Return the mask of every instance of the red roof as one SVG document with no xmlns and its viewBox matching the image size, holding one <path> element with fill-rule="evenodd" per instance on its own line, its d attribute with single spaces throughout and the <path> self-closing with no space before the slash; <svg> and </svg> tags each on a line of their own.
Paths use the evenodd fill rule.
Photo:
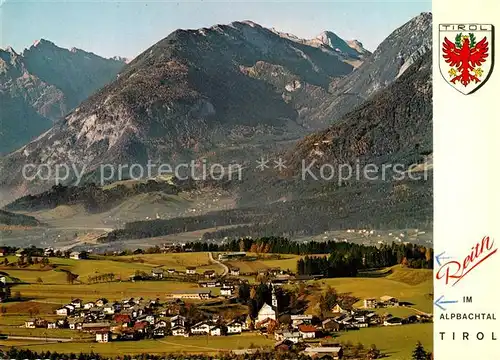
<svg viewBox="0 0 500 360">
<path fill-rule="evenodd" d="M 145 321 L 139 321 L 134 324 L 134 328 L 142 329 L 146 328 L 149 324 L 149 322 Z"/>
<path fill-rule="evenodd" d="M 127 314 L 116 314 L 114 317 L 114 321 L 118 323 L 129 323 L 131 320 L 130 316 Z"/>
<path fill-rule="evenodd" d="M 316 332 L 316 328 L 314 326 L 310 325 L 299 325 L 298 328 L 300 332 Z"/>
</svg>

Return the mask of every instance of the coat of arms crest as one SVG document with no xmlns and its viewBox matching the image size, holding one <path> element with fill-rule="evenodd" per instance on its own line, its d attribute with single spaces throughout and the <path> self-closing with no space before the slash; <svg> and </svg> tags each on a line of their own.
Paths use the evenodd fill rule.
<svg viewBox="0 0 500 360">
<path fill-rule="evenodd" d="M 439 32 L 440 48 L 440 71 L 445 80 L 458 91 L 466 95 L 470 94 L 477 90 L 486 83 L 493 69 L 493 25 L 485 24 L 440 24 Z"/>
</svg>

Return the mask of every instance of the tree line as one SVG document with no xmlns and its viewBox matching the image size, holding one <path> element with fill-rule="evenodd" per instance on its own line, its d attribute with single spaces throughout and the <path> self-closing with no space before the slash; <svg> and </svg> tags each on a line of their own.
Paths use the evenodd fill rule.
<svg viewBox="0 0 500 360">
<path fill-rule="evenodd" d="M 329 254 L 329 256 L 307 256 L 303 259 L 298 260 L 296 272 L 300 275 L 323 275 L 327 277 L 343 277 L 356 276 L 359 270 L 386 267 L 400 264 L 412 268 L 420 268 L 433 269 L 433 249 L 415 244 L 394 243 L 375 246 L 333 241 L 318 242 L 314 241 L 306 242 L 298 242 L 280 237 L 266 237 L 258 239 L 244 238 L 230 241 L 220 245 L 202 242 L 187 243 L 185 247 L 195 251 L 233 252 L 241 251 L 258 253 L 292 254 L 296 255 Z"/>
</svg>

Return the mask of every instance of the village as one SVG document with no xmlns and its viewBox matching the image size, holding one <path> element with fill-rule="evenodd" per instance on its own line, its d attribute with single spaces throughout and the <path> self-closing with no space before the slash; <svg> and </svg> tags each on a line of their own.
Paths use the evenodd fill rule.
<svg viewBox="0 0 500 360">
<path fill-rule="evenodd" d="M 193 336 L 229 336 L 251 331 L 257 332 L 265 336 L 274 336 L 276 348 L 287 349 L 296 344 L 304 343 L 304 352 L 314 354 L 318 352 L 328 353 L 335 359 L 342 359 L 342 348 L 338 343 L 333 346 L 321 346 L 321 350 L 306 344 L 312 340 L 323 338 L 341 331 L 355 330 L 371 326 L 394 326 L 429 320 L 427 317 L 417 315 L 404 319 L 393 317 L 382 320 L 375 312 L 364 309 L 345 310 L 337 304 L 332 310 L 334 316 L 320 319 L 312 315 L 299 314 L 293 315 L 286 314 L 279 316 L 276 310 L 278 305 L 274 296 L 271 305 L 265 303 L 259 311 L 256 318 L 252 319 L 249 315 L 237 317 L 229 321 L 224 321 L 215 314 L 195 323 L 189 316 L 180 315 L 179 311 L 184 304 L 183 299 L 194 300 L 193 294 L 198 294 L 198 300 L 210 299 L 210 290 L 199 290 L 191 292 L 170 294 L 170 300 L 162 302 L 158 299 L 151 300 L 129 298 L 119 301 L 109 302 L 105 299 L 88 302 L 76 299 L 56 310 L 56 314 L 62 316 L 58 321 L 49 322 L 39 318 L 26 320 L 25 328 L 47 328 L 51 329 L 64 328 L 94 334 L 96 342 L 103 343 L 114 341 L 140 340 L 146 338 L 161 338 L 169 335 L 186 337 Z M 387 297 L 380 300 L 375 306 L 397 306 L 397 299 Z M 370 307 L 374 306 L 374 299 L 366 299 Z"/>
<path fill-rule="evenodd" d="M 249 286 L 248 281 L 240 277 L 240 269 L 229 266 L 227 275 L 221 277 L 213 270 L 198 272 L 196 267 L 188 266 L 184 273 L 171 269 L 153 268 L 150 274 L 138 273 L 130 276 L 130 283 L 144 280 L 171 281 L 183 278 L 187 281 L 197 281 L 198 288 L 174 291 L 165 294 L 164 298 L 146 299 L 139 297 L 128 298 L 117 301 L 109 301 L 104 298 L 86 301 L 76 298 L 54 311 L 59 319 L 45 320 L 41 317 L 27 319 L 23 326 L 28 329 L 44 328 L 51 329 L 68 329 L 92 335 L 97 343 L 115 342 L 157 338 L 168 336 L 186 337 L 205 336 L 230 336 L 247 332 L 252 332 L 275 340 L 275 348 L 286 349 L 299 348 L 306 354 L 328 353 L 333 359 L 342 359 L 342 346 L 335 342 L 322 346 L 318 351 L 318 341 L 322 339 L 334 339 L 339 333 L 347 331 L 358 331 L 369 327 L 402 326 L 419 322 L 432 322 L 432 315 L 420 313 L 403 318 L 391 315 L 389 309 L 407 305 L 394 297 L 388 295 L 377 298 L 367 298 L 363 300 L 363 306 L 358 308 L 353 307 L 345 308 L 337 303 L 323 316 L 304 314 L 302 308 L 288 305 L 284 308 L 279 302 L 278 293 L 291 284 L 302 284 L 306 281 L 314 281 L 314 277 L 299 277 L 279 269 L 270 269 L 257 272 L 257 276 L 267 281 L 267 285 L 272 292 L 270 301 L 262 304 L 255 316 L 241 314 L 228 319 L 207 311 L 198 311 L 193 316 L 193 307 L 206 307 L 212 305 L 244 303 L 239 294 L 241 286 L 252 288 L 258 285 Z M 225 260 L 237 255 L 221 254 L 218 259 Z M 374 310 L 382 308 L 387 309 L 387 313 L 382 315 Z"/>
<path fill-rule="evenodd" d="M 87 277 L 86 284 L 114 283 L 129 289 L 147 284 L 153 288 L 166 286 L 169 290 L 152 297 L 129 290 L 128 297 L 109 296 L 92 298 L 83 294 L 84 299 L 71 294 L 71 289 L 78 289 L 80 282 L 66 265 L 60 270 L 67 275 L 67 300 L 54 309 L 51 314 L 34 312 L 24 318 L 22 327 L 31 338 L 47 330 L 54 341 L 61 332 L 61 338 L 83 339 L 87 342 L 102 344 L 134 341 L 138 344 L 152 340 L 173 339 L 220 338 L 237 339 L 241 336 L 255 338 L 255 343 L 266 343 L 276 350 L 297 352 L 312 357 L 327 356 L 333 359 L 343 359 L 346 349 L 345 334 L 367 331 L 365 329 L 404 327 L 432 322 L 432 315 L 412 308 L 411 302 L 386 294 L 363 298 L 347 293 L 337 293 L 335 289 L 325 285 L 324 275 L 300 275 L 283 266 L 267 266 L 260 269 L 257 264 L 281 264 L 288 257 L 277 254 L 263 256 L 249 252 L 232 252 L 204 253 L 210 265 L 196 266 L 182 260 L 185 266 L 151 266 L 147 272 L 142 266 L 133 267 L 141 257 L 156 259 L 171 258 L 188 259 L 193 263 L 198 253 L 174 245 L 162 247 L 158 254 L 149 255 L 137 250 L 131 255 L 114 254 L 102 256 L 80 251 L 63 251 L 51 249 L 23 249 L 7 248 L 2 250 L 4 269 L 34 269 L 17 271 L 38 272 L 57 271 L 58 264 L 72 264 L 85 269 L 89 266 L 125 264 L 130 260 L 132 274 L 124 277 L 102 269 Z M 6 272 L 0 275 L 0 302 L 19 301 L 14 294 L 17 287 Z M 235 353 L 253 353 L 264 348 L 250 344 L 231 351 Z M 376 349 L 370 349 L 374 358 L 382 353 Z M 37 280 L 41 290 L 44 284 Z"/>
</svg>

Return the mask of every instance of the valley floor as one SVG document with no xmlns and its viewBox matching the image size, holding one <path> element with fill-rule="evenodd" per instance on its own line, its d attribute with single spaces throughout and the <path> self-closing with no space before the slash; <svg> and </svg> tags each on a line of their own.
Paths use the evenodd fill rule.
<svg viewBox="0 0 500 360">
<path fill-rule="evenodd" d="M 167 293 L 177 290 L 199 289 L 197 283 L 165 280 L 131 282 L 128 277 L 139 271 L 149 273 L 153 268 L 173 269 L 184 274 L 187 267 L 194 266 L 199 271 L 214 270 L 221 275 L 225 268 L 210 260 L 209 253 L 171 253 L 122 256 L 102 256 L 87 260 L 79 260 L 59 258 L 50 258 L 50 267 L 44 269 L 36 264 L 24 269 L 13 266 L 1 266 L 0 272 L 7 276 L 9 282 L 13 283 L 12 292 L 21 296 L 22 301 L 3 303 L 0 318 L 0 334 L 12 337 L 0 341 L 0 347 L 25 347 L 35 351 L 53 351 L 69 353 L 97 352 L 103 355 L 115 355 L 148 353 L 161 354 L 172 352 L 197 353 L 216 353 L 231 350 L 273 346 L 275 338 L 251 332 L 223 337 L 192 336 L 188 338 L 173 336 L 149 340 L 96 343 L 92 335 L 69 329 L 30 329 L 23 326 L 28 318 L 36 317 L 56 321 L 55 310 L 75 297 L 89 302 L 104 297 L 111 301 L 132 297 L 142 297 L 146 299 L 164 299 Z M 404 307 L 374 309 L 376 313 L 383 315 L 388 313 L 400 317 L 432 312 L 432 271 L 411 269 L 396 266 L 384 270 L 361 274 L 355 278 L 338 278 L 310 281 L 310 291 L 306 298 L 309 304 L 305 314 L 312 312 L 320 295 L 329 287 L 334 288 L 340 293 L 348 293 L 361 300 L 354 307 L 361 307 L 364 298 L 388 295 L 396 297 L 411 304 Z M 432 323 L 397 326 L 381 326 L 351 331 L 342 331 L 333 336 L 333 340 L 340 342 L 361 343 L 367 348 L 374 343 L 391 360 L 409 360 L 416 342 L 420 340 L 426 349 L 432 349 Z M 254 261 L 238 260 L 229 262 L 228 266 L 239 267 L 242 272 L 253 272 L 257 269 L 292 268 L 300 256 L 268 254 Z M 91 278 L 99 274 L 115 273 L 115 279 L 110 282 L 92 283 Z M 79 275 L 73 284 L 68 283 L 66 271 Z M 219 296 L 219 288 L 211 288 L 213 295 Z M 16 258 L 9 255 L 9 262 L 15 263 Z"/>
</svg>

